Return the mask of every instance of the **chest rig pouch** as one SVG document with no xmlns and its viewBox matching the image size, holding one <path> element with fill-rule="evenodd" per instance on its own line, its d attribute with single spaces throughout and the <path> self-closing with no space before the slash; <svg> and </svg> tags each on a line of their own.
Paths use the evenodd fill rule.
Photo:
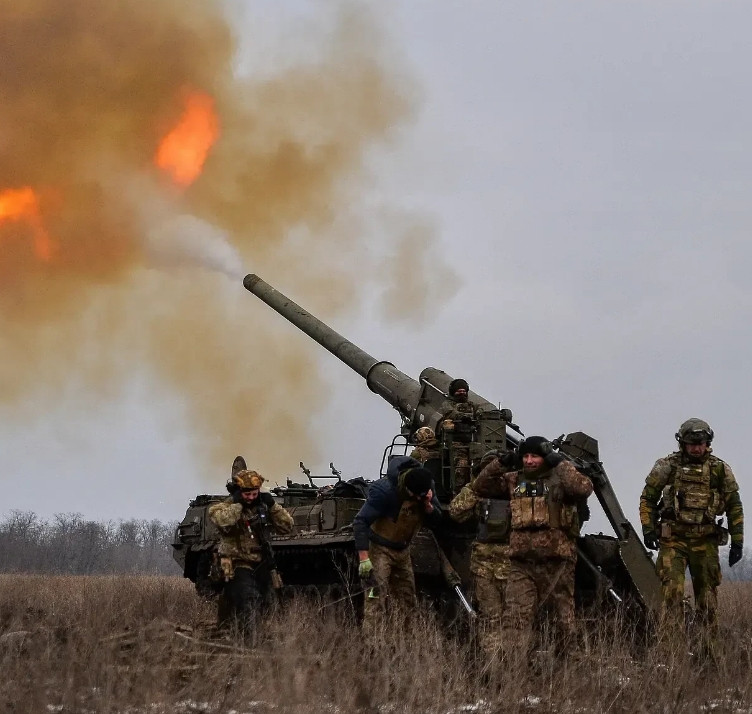
<svg viewBox="0 0 752 714">
<path fill-rule="evenodd" d="M 676 463 L 674 467 L 673 481 L 664 490 L 664 503 L 672 504 L 675 517 L 677 522 L 689 525 L 700 525 L 714 522 L 714 517 L 719 513 L 720 495 L 713 483 L 713 466 L 709 459 L 702 463 Z"/>
<path fill-rule="evenodd" d="M 513 491 L 510 503 L 511 517 L 511 527 L 514 530 L 559 529 L 576 534 L 579 529 L 576 506 L 563 504 L 562 499 L 563 494 L 559 476 L 555 472 L 549 478 L 541 479 L 520 481 Z"/>
<path fill-rule="evenodd" d="M 510 501 L 503 499 L 488 499 L 482 499 L 479 504 L 477 541 L 484 543 L 502 543 L 508 540 L 510 528 Z"/>
<path fill-rule="evenodd" d="M 395 520 L 385 517 L 377 519 L 371 526 L 371 537 L 373 541 L 394 549 L 403 550 L 408 546 L 414 535 L 422 525 L 424 509 L 421 504 L 413 501 L 403 501 L 398 515 Z"/>
<path fill-rule="evenodd" d="M 510 503 L 511 517 L 511 527 L 516 530 L 538 529 L 552 527 L 552 515 L 549 480 L 535 479 L 537 480 L 523 480 L 518 483 L 513 492 Z"/>
</svg>

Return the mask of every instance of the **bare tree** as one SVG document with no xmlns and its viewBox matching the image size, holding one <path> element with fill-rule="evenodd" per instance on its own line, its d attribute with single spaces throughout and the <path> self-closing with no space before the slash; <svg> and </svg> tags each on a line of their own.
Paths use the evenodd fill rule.
<svg viewBox="0 0 752 714">
<path fill-rule="evenodd" d="M 86 519 L 79 513 L 56 514 L 50 521 L 41 520 L 35 513 L 13 510 L 0 523 L 0 572 L 11 572 L 85 574 L 177 574 L 180 570 L 172 558 L 171 538 L 175 526 L 157 521 L 136 520 L 99 522 Z"/>
</svg>

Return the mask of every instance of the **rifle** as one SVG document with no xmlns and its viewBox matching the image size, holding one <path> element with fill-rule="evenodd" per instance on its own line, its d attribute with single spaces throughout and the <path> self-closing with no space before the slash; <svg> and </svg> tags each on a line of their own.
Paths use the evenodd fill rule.
<svg viewBox="0 0 752 714">
<path fill-rule="evenodd" d="M 264 560 L 269 568 L 271 584 L 274 590 L 280 590 L 283 586 L 283 582 L 277 567 L 275 555 L 269 537 L 269 515 L 267 507 L 264 503 L 259 502 L 257 509 L 257 516 L 256 520 L 258 527 L 253 531 L 252 525 L 249 523 L 248 527 L 257 537 L 260 543 Z"/>
<path fill-rule="evenodd" d="M 433 532 L 429 530 L 432 539 L 436 547 L 437 553 L 439 557 L 442 574 L 447 584 L 454 592 L 463 608 L 471 619 L 475 619 L 477 614 L 462 591 L 461 586 L 461 579 L 449 560 Z"/>
</svg>

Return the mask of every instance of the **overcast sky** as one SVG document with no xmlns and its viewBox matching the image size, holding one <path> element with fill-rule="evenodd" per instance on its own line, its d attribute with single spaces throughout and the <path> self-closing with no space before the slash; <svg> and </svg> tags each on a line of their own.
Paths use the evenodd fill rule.
<svg viewBox="0 0 752 714">
<path fill-rule="evenodd" d="M 373 10 L 416 101 L 417 113 L 388 143 L 371 149 L 367 202 L 422 214 L 439 236 L 434 247 L 463 279 L 419 326 L 381 321 L 371 304 L 332 325 L 378 359 L 386 359 L 414 377 L 429 365 L 466 378 L 474 391 L 509 408 L 525 433 L 550 436 L 582 429 L 599 440 L 601 456 L 625 511 L 636 523 L 639 492 L 653 461 L 673 450 L 675 430 L 692 415 L 708 420 L 716 432 L 715 453 L 734 467 L 745 499 L 749 481 L 743 462 L 749 428 L 750 291 L 752 194 L 751 5 L 741 2 L 435 2 L 373 3 Z M 82 419 L 76 386 L 32 423 L 9 416 L 0 425 L 0 447 L 4 453 L 2 513 L 15 508 L 50 514 L 77 510 L 92 518 L 182 518 L 188 500 L 199 491 L 221 492 L 226 476 L 195 473 L 188 434 L 176 428 L 179 400 L 156 399 L 135 369 L 133 382 Z M 384 447 L 400 426 L 396 413 L 348 369 L 301 334 L 298 348 L 322 366 L 333 393 L 331 402 L 310 415 L 321 446 L 321 456 L 297 452 L 293 433 L 286 443 L 263 445 L 289 454 L 289 475 L 301 459 L 315 472 L 326 472 L 330 460 L 347 475 L 376 476 Z M 249 48 L 239 62 L 243 72 L 274 72 L 274 63 L 286 61 L 274 38 L 300 33 L 300 47 L 321 3 L 244 5 L 239 22 L 269 27 L 267 46 Z M 247 326 L 268 308 L 246 292 Z M 305 307 L 309 296 L 285 284 L 285 293 Z"/>
</svg>

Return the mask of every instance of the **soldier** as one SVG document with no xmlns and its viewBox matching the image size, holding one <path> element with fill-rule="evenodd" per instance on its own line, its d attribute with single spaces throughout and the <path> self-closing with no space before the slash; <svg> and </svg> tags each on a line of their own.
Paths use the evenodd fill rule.
<svg viewBox="0 0 752 714">
<path fill-rule="evenodd" d="M 494 451 L 486 454 L 480 462 L 480 475 L 470 484 L 465 486 L 449 505 L 450 518 L 460 523 L 468 521 L 474 517 L 478 523 L 478 532 L 471 551 L 470 568 L 474 581 L 474 593 L 479 613 L 479 645 L 490 662 L 495 661 L 501 646 L 501 620 L 504 604 L 504 589 L 510 566 L 509 553 L 509 501 L 503 475 L 513 467 L 515 455 L 509 452 L 502 454 Z"/>
<path fill-rule="evenodd" d="M 446 436 L 451 434 L 451 454 L 455 483 L 455 493 L 459 492 L 462 487 L 469 482 L 471 473 L 470 466 L 469 444 L 472 440 L 474 423 L 476 416 L 476 406 L 468 400 L 469 386 L 465 379 L 455 379 L 450 382 L 448 389 L 449 398 L 442 403 L 441 410 L 443 417 L 441 427 Z"/>
<path fill-rule="evenodd" d="M 224 583 L 219 605 L 218 624 L 224 626 L 231 618 L 239 620 L 243 627 L 253 628 L 254 621 L 268 599 L 271 582 L 270 564 L 264 562 L 262 542 L 268 535 L 263 531 L 270 525 L 279 534 L 289 534 L 293 528 L 293 519 L 285 509 L 276 503 L 270 493 L 260 491 L 264 478 L 255 471 L 246 469 L 237 470 L 233 466 L 233 474 L 226 488 L 231 495 L 223 501 L 211 505 L 208 512 L 210 518 L 220 531 L 221 539 L 218 550 L 220 577 Z"/>
<path fill-rule="evenodd" d="M 731 542 L 728 562 L 732 567 L 741 559 L 743 547 L 743 510 L 737 482 L 729 465 L 710 452 L 714 433 L 706 421 L 694 417 L 684 422 L 675 435 L 680 450 L 656 461 L 648 477 L 640 499 L 640 516 L 646 548 L 659 551 L 656 563 L 657 574 L 661 578 L 665 621 L 664 633 L 670 638 L 682 638 L 684 634 L 683 600 L 684 596 L 685 570 L 689 567 L 696 607 L 701 621 L 707 628 L 704 634 L 706 653 L 711 654 L 717 626 L 717 588 L 721 581 L 718 545 L 726 543 L 730 532 Z M 726 513 L 728 531 L 716 518 Z"/>
<path fill-rule="evenodd" d="M 502 641 L 505 651 L 511 656 L 527 656 L 532 642 L 533 624 L 536 613 L 542 608 L 553 609 L 558 637 L 557 644 L 560 651 L 574 645 L 575 633 L 574 604 L 574 575 L 577 556 L 576 541 L 580 527 L 577 502 L 586 500 L 593 490 L 592 481 L 575 469 L 574 465 L 553 451 L 552 445 L 543 436 L 530 436 L 519 444 L 517 461 L 522 464 L 522 469 L 505 474 L 499 485 L 499 494 L 510 498 L 511 524 L 509 552 L 510 564 L 505 593 L 506 599 L 502 619 Z"/>
<path fill-rule="evenodd" d="M 414 438 L 416 445 L 409 456 L 424 464 L 428 461 L 434 459 L 440 459 L 441 457 L 438 441 L 435 433 L 433 429 L 429 427 L 420 427 L 415 433 Z"/>
<path fill-rule="evenodd" d="M 434 493 L 432 474 L 417 461 L 407 456 L 397 456 L 390 460 L 386 476 L 370 485 L 366 502 L 355 517 L 353 524 L 356 547 L 359 555 L 359 575 L 365 581 L 374 583 L 365 597 L 363 628 L 373 635 L 379 616 L 389 604 L 403 605 L 411 609 L 416 603 L 416 590 L 409 547 L 411 540 L 424 523 L 434 527 L 441 522 L 440 505 Z"/>
</svg>

